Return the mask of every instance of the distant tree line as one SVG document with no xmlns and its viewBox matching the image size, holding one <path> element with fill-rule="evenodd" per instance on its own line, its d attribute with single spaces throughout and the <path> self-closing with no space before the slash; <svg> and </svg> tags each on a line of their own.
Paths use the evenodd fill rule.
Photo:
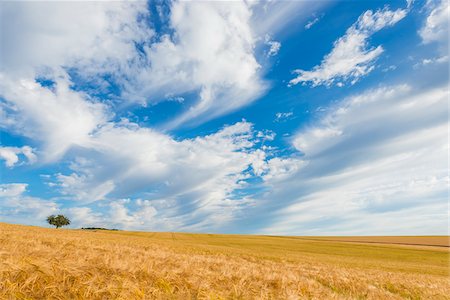
<svg viewBox="0 0 450 300">
<path fill-rule="evenodd" d="M 118 231 L 118 229 L 110 229 L 106 228 L 94 227 L 83 227 L 80 229 L 85 230 L 107 230 L 114 231 Z"/>
</svg>

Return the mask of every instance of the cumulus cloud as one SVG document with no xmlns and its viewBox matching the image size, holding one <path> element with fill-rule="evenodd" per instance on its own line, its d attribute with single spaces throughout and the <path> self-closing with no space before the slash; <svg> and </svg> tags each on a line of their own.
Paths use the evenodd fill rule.
<svg viewBox="0 0 450 300">
<path fill-rule="evenodd" d="M 63 67 L 82 67 L 84 71 L 92 72 L 94 67 L 98 72 L 109 65 L 124 62 L 132 57 L 135 49 L 133 42 L 139 42 L 152 37 L 152 31 L 139 21 L 139 16 L 148 14 L 145 2 L 99 2 L 6 2 L 2 4 L 1 19 L 4 27 L 9 30 L 2 30 L 2 36 L 0 64 L 2 70 L 10 75 L 26 76 L 30 77 L 44 70 Z"/>
<path fill-rule="evenodd" d="M 269 35 L 266 35 L 265 39 L 265 43 L 269 48 L 267 52 L 267 57 L 276 56 L 281 48 L 281 43 L 277 41 L 272 40 Z"/>
<path fill-rule="evenodd" d="M 233 220 L 262 219 L 271 226 L 260 231 L 281 233 L 312 232 L 318 226 L 334 233 L 363 232 L 368 226 L 381 233 L 396 225 L 400 234 L 413 227 L 430 232 L 439 232 L 442 224 L 443 195 L 448 179 L 441 165 L 445 159 L 446 123 L 445 88 L 418 92 L 408 86 L 380 88 L 346 100 L 326 110 L 320 121 L 300 131 L 293 139 L 294 155 L 277 156 L 277 152 L 263 143 L 276 137 L 272 131 L 256 131 L 250 122 L 242 121 L 204 136 L 180 138 L 116 117 L 114 112 L 136 104 L 152 105 L 162 101 L 177 101 L 189 108 L 165 127 L 172 128 L 185 124 L 200 123 L 247 105 L 259 97 L 267 89 L 255 52 L 258 43 L 270 42 L 267 54 L 275 55 L 281 44 L 271 39 L 263 40 L 268 28 L 276 22 L 274 32 L 295 16 L 302 2 L 258 3 L 172 2 L 169 15 L 159 15 L 167 30 L 162 33 L 152 32 L 146 2 L 82 3 L 8 3 L 2 6 L 1 19 L 11 30 L 2 35 L 0 73 L 0 127 L 33 140 L 36 149 L 25 147 L 0 147 L 0 156 L 10 167 L 20 164 L 23 155 L 31 164 L 37 157 L 48 163 L 66 161 L 47 182 L 65 203 L 28 196 L 25 183 L 0 185 L 0 219 L 13 222 L 25 217 L 34 224 L 41 224 L 48 214 L 61 212 L 73 219 L 74 226 L 103 226 L 136 229 L 207 231 L 226 228 Z M 299 75 L 291 84 L 306 83 L 330 85 L 357 80 L 371 71 L 383 48 L 370 46 L 368 41 L 372 34 L 401 20 L 407 11 L 386 9 L 364 13 L 334 45 L 332 52 L 312 71 L 298 71 Z M 95 89 L 107 84 L 105 75 L 123 92 L 117 98 L 99 99 L 88 90 L 80 92 L 80 85 L 90 83 Z M 275 116 L 280 120 L 292 117 L 291 113 L 281 112 Z M 282 7 L 273 14 L 262 13 L 266 4 L 268 13 L 271 7 Z M 48 80 L 48 84 L 40 83 L 39 77 Z M 327 227 L 328 222 L 336 224 L 336 228 Z M 426 209 L 422 199 L 429 199 Z"/>
<path fill-rule="evenodd" d="M 94 3 L 86 5 L 78 3 L 9 3 L 2 12 L 3 20 L 10 20 L 14 29 L 3 36 L 2 51 L 4 53 L 0 75 L 0 124 L 3 129 L 31 139 L 37 143 L 36 156 L 45 163 L 54 163 L 68 157 L 71 171 L 54 174 L 48 183 L 51 188 L 61 193 L 62 199 L 77 201 L 73 210 L 65 210 L 72 216 L 94 223 L 111 215 L 120 216 L 126 226 L 137 229 L 153 209 L 147 205 L 148 215 L 141 215 L 135 201 L 125 202 L 119 200 L 131 196 L 153 201 L 163 197 L 172 207 L 154 207 L 158 216 L 167 219 L 166 229 L 169 223 L 192 228 L 204 228 L 231 220 L 254 202 L 251 198 L 240 194 L 248 179 L 260 175 L 259 169 L 265 156 L 262 149 L 252 149 L 260 141 L 273 139 L 275 134 L 268 132 L 255 132 L 250 123 L 241 122 L 206 136 L 180 140 L 153 129 L 141 127 L 126 120 L 117 121 L 113 113 L 117 108 L 116 99 L 99 99 L 76 86 L 81 82 L 98 85 L 103 75 L 113 70 L 112 79 L 122 90 L 122 101 L 127 101 L 153 104 L 166 99 L 181 99 L 183 93 L 198 93 L 199 99 L 187 112 L 167 126 L 173 127 L 193 119 L 208 119 L 248 104 L 264 91 L 265 85 L 260 76 L 254 50 L 257 39 L 251 27 L 253 6 L 245 3 L 222 4 L 218 3 L 193 3 L 173 2 L 170 16 L 159 16 L 166 19 L 171 32 L 157 37 L 149 27 L 147 6 L 137 3 Z M 109 213 L 99 215 L 90 207 L 76 205 L 90 205 L 99 201 L 107 205 Z M 3 155 L 10 166 L 16 163 L 17 150 L 8 149 Z"/>
<path fill-rule="evenodd" d="M 261 141 L 267 139 L 267 134 L 261 134 L 252 129 L 252 124 L 244 121 L 228 126 L 217 132 L 206 136 L 190 139 L 176 140 L 169 136 L 148 128 L 142 128 L 133 123 L 125 121 L 121 123 L 109 123 L 95 132 L 87 144 L 90 147 L 71 164 L 72 173 L 55 175 L 53 185 L 69 198 L 85 204 L 102 200 L 106 203 L 127 197 L 145 197 L 148 201 L 163 198 L 170 203 L 176 203 L 170 208 L 148 208 L 149 211 L 154 209 L 158 216 L 170 213 L 172 219 L 177 220 L 176 216 L 189 214 L 189 218 L 178 220 L 180 226 L 186 226 L 189 222 L 191 229 L 200 229 L 230 221 L 245 207 L 252 205 L 252 199 L 238 197 L 238 193 L 247 185 L 247 180 L 259 175 L 258 170 L 266 158 L 263 151 L 256 146 Z M 117 203 L 112 206 L 130 228 L 136 228 L 139 222 L 130 221 L 134 214 L 137 219 L 142 218 L 137 211 L 133 213 L 126 213 L 129 209 L 126 204 Z"/>
<path fill-rule="evenodd" d="M 320 65 L 315 66 L 311 71 L 307 71 L 299 69 L 293 71 L 297 76 L 289 82 L 290 86 L 301 83 L 306 84 L 311 81 L 312 86 L 316 86 L 323 85 L 330 86 L 334 84 L 341 86 L 349 79 L 352 85 L 361 78 L 371 72 L 374 68 L 374 62 L 384 51 L 383 46 L 371 47 L 368 41 L 372 35 L 383 28 L 392 26 L 405 17 L 407 12 L 404 8 L 393 11 L 386 8 L 374 12 L 369 10 L 362 14 L 358 19 L 351 27 L 347 29 L 346 34 L 334 42 L 332 51 L 324 57 Z"/>
<path fill-rule="evenodd" d="M 12 197 L 19 196 L 26 191 L 28 184 L 20 183 L 13 183 L 9 184 L 0 184 L 0 197 L 4 198 L 5 197 Z"/>
<path fill-rule="evenodd" d="M 198 123 L 234 110 L 248 104 L 253 101 L 265 91 L 266 85 L 260 77 L 260 66 L 257 61 L 254 52 L 256 38 L 251 27 L 251 7 L 243 2 L 224 3 L 214 2 L 175 2 L 171 9 L 170 25 L 176 33 L 173 37 L 166 35 L 161 38 L 161 42 L 153 44 L 145 49 L 148 63 L 142 68 L 141 66 L 130 84 L 130 90 L 132 94 L 136 94 L 134 88 L 149 101 L 159 101 L 158 96 L 165 93 L 179 94 L 197 91 L 199 98 L 189 109 L 166 126 L 171 128 L 193 120 Z"/>
<path fill-rule="evenodd" d="M 2 6 L 1 20 L 9 29 L 2 33 L 0 70 L 12 80 L 34 80 L 37 75 L 53 79 L 60 76 L 76 75 L 77 80 L 90 86 L 93 91 L 106 90 L 113 84 L 120 89 L 120 95 L 113 95 L 114 101 L 121 101 L 120 107 L 138 104 L 145 105 L 184 98 L 185 93 L 198 96 L 185 105 L 186 109 L 165 125 L 167 130 L 184 124 L 197 124 L 235 110 L 249 104 L 265 93 L 269 85 L 262 79 L 262 69 L 257 60 L 255 48 L 269 32 L 275 33 L 291 19 L 301 17 L 297 10 L 305 5 L 300 2 L 284 3 L 257 3 L 235 2 L 226 4 L 217 2 L 171 2 L 169 13 L 156 16 L 167 26 L 167 31 L 156 33 L 153 29 L 152 17 L 145 2 L 84 3 L 70 2 L 9 2 Z M 270 40 L 267 56 L 275 56 L 281 46 L 281 42 Z M 270 23 L 274 26 L 262 30 L 263 26 Z M 12 121 L 5 115 L 3 119 Z"/>
<path fill-rule="evenodd" d="M 22 155 L 27 159 L 28 163 L 34 163 L 36 160 L 36 156 L 33 149 L 31 147 L 27 146 L 22 146 L 24 147 L 0 147 L 0 159 L 6 160 L 5 161 L 5 165 L 8 167 L 12 167 L 16 165 L 19 161 L 20 160 L 20 156 Z"/>
<path fill-rule="evenodd" d="M 271 184 L 282 181 L 288 178 L 292 175 L 298 172 L 306 163 L 306 161 L 295 157 L 291 158 L 289 157 L 285 158 L 279 157 L 275 157 L 267 161 L 263 168 L 264 168 L 263 176 L 262 177 L 265 182 Z"/>
<path fill-rule="evenodd" d="M 67 215 L 71 221 L 71 226 L 76 227 L 94 227 L 109 228 L 111 229 L 115 227 L 111 225 L 111 220 L 108 215 L 99 212 L 95 212 L 89 207 L 70 207 L 63 210 L 63 213 Z"/>
<path fill-rule="evenodd" d="M 424 43 L 428 43 L 437 41 L 442 42 L 448 41 L 448 37 L 449 31 L 448 32 L 450 10 L 448 1 L 444 0 L 440 1 L 428 1 L 427 6 L 431 10 L 429 14 L 426 19 L 425 23 L 421 29 L 420 29 L 419 33 Z"/>
<path fill-rule="evenodd" d="M 442 87 L 418 92 L 405 84 L 371 90 L 343 101 L 328 110 L 319 121 L 301 130 L 294 137 L 293 144 L 304 156 L 290 158 L 289 169 L 277 158 L 267 172 L 266 181 L 273 189 L 266 197 L 272 199 L 286 199 L 281 205 L 268 204 L 275 213 L 271 225 L 261 230 L 261 232 L 311 234 L 404 234 L 410 232 L 447 234 L 447 195 L 449 184 L 447 165 L 448 115 L 447 101 L 448 87 Z"/>
<path fill-rule="evenodd" d="M 77 92 L 70 89 L 70 82 L 65 78 L 56 79 L 54 89 L 43 87 L 35 81 L 28 79 L 14 80 L 0 74 L 0 95 L 4 100 L 0 102 L 0 111 L 9 117 L 0 121 L 0 126 L 41 142 L 43 147 L 41 153 L 45 161 L 54 161 L 60 158 L 71 146 L 78 145 L 86 146 L 90 134 L 108 119 L 106 105 L 89 101 L 88 97 L 82 93 Z"/>
<path fill-rule="evenodd" d="M 58 211 L 58 206 L 55 202 L 26 195 L 28 184 L 22 183 L 10 183 L 8 184 L 0 184 L 0 219 L 3 221 L 13 223 L 42 224 L 47 216 Z"/>
<path fill-rule="evenodd" d="M 260 5 L 237 2 L 227 4 L 215 2 L 172 2 L 169 15 L 160 15 L 162 22 L 166 22 L 170 32 L 157 33 L 153 31 L 146 2 L 83 3 L 53 2 L 49 3 L 35 2 L 19 3 L 11 2 L 2 6 L 2 21 L 11 29 L 4 32 L 1 45 L 2 58 L 0 70 L 13 79 L 33 80 L 36 75 L 53 78 L 67 73 L 76 74 L 78 79 L 95 86 L 93 90 L 106 89 L 112 83 L 120 88 L 120 95 L 115 96 L 127 105 L 139 104 L 146 105 L 179 98 L 192 92 L 198 96 L 194 103 L 190 103 L 187 110 L 166 126 L 172 128 L 188 122 L 200 123 L 251 103 L 265 92 L 267 85 L 262 78 L 261 69 L 254 50 L 259 39 L 252 26 L 256 22 L 252 15 Z M 272 41 L 269 52 L 272 56 L 280 49 L 280 43 Z M 106 82 L 104 76 L 110 78 Z"/>
<path fill-rule="evenodd" d="M 125 199 L 112 200 L 101 204 L 96 210 L 86 206 L 71 207 L 63 210 L 71 220 L 72 226 L 79 227 L 96 227 L 117 228 L 129 230 L 135 230 L 150 229 L 162 231 L 174 231 L 179 230 L 189 222 L 188 216 L 177 215 L 174 209 L 174 204 L 169 200 L 148 200 L 136 199 L 132 200 L 127 198 Z"/>
</svg>

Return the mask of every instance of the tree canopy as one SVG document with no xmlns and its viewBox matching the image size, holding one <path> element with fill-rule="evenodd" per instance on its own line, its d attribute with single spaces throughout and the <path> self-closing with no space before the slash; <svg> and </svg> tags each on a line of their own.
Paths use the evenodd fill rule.
<svg viewBox="0 0 450 300">
<path fill-rule="evenodd" d="M 70 220 L 66 217 L 64 215 L 60 215 L 54 216 L 56 215 L 51 215 L 47 217 L 47 222 L 51 225 L 55 226 L 57 228 L 68 225 L 70 224 Z"/>
</svg>

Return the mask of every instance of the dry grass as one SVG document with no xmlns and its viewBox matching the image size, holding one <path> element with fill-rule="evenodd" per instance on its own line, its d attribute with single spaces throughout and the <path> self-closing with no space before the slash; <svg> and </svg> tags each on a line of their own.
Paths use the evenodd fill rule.
<svg viewBox="0 0 450 300">
<path fill-rule="evenodd" d="M 448 262 L 449 256 L 448 248 L 404 246 L 310 240 L 298 237 L 241 236 L 237 235 L 206 235 L 171 233 L 154 233 L 66 230 L 13 225 L 0 223 L 0 299 L 405 299 L 449 299 L 450 289 Z"/>
<path fill-rule="evenodd" d="M 347 236 L 345 237 L 307 237 L 310 238 L 323 240 L 336 241 L 354 242 L 371 243 L 392 244 L 415 245 L 435 246 L 440 247 L 450 247 L 450 240 L 449 236 L 350 236 L 352 237 Z"/>
</svg>

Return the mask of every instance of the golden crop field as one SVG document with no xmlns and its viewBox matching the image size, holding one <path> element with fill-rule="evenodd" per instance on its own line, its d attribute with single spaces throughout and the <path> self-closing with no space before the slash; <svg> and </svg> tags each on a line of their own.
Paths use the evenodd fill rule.
<svg viewBox="0 0 450 300">
<path fill-rule="evenodd" d="M 450 299 L 449 264 L 448 237 L 432 237 L 435 246 L 382 244 L 388 242 L 400 242 L 406 239 L 411 243 L 426 244 L 428 237 L 384 237 L 373 238 L 376 243 L 363 243 L 372 240 L 368 237 L 352 241 L 339 238 L 284 237 L 262 236 L 110 231 L 90 231 L 44 228 L 0 223 L 0 299 Z"/>
</svg>

